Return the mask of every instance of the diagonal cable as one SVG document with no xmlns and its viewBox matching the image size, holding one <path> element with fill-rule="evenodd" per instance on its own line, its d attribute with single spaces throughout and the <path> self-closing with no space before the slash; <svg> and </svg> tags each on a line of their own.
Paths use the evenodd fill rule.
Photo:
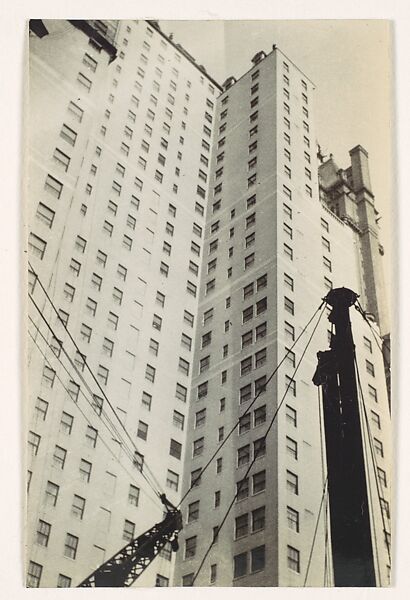
<svg viewBox="0 0 410 600">
<path fill-rule="evenodd" d="M 98 438 L 128 475 L 132 481 L 135 477 L 130 473 L 125 465 L 118 459 L 113 451 L 109 446 L 102 436 L 99 432 Z M 30 331 L 28 331 L 29 335 L 40 353 L 43 357 L 45 362 L 51 367 L 51 363 L 42 350 Z M 92 426 L 92 422 L 90 420 L 84 412 L 76 402 L 72 403 L 75 405 L 77 409 L 82 415 L 89 425 Z M 67 395 L 71 398 L 70 392 L 61 379 L 57 373 L 56 376 L 61 385 L 64 389 Z M 153 497 L 144 490 L 143 491 L 152 502 L 158 507 L 162 507 L 154 497 Z M 69 375 L 71 374 L 66 370 L 65 365 L 59 360 L 60 363 Z M 80 393 L 85 397 L 84 391 Z M 90 405 L 92 404 L 86 399 Z"/>
<path fill-rule="evenodd" d="M 306 585 L 310 569 L 314 548 L 320 520 L 320 517 L 324 500 L 327 494 L 328 476 L 327 476 L 323 487 L 321 499 L 318 512 L 313 538 L 308 560 L 305 577 L 304 580 L 303 587 L 306 587 Z"/>
<path fill-rule="evenodd" d="M 137 453 L 138 451 L 131 436 L 125 427 L 112 404 L 108 398 L 104 390 L 88 364 L 87 361 L 83 361 L 107 403 L 110 407 L 114 415 Z M 31 294 L 29 294 L 30 299 L 34 305 L 37 311 L 51 333 L 56 337 L 53 329 L 38 306 Z M 61 318 L 57 310 L 58 320 L 62 323 L 77 351 L 83 356 L 79 348 Z M 152 472 L 145 462 L 144 465 L 159 489 L 162 489 Z M 160 493 L 154 489 L 154 491 L 159 497 Z M 54 304 L 52 304 L 54 310 L 56 311 Z M 42 287 L 41 281 L 37 278 Z"/>
<path fill-rule="evenodd" d="M 220 445 L 216 449 L 198 475 L 192 482 L 190 486 L 180 501 L 178 506 L 180 506 L 191 491 L 196 485 L 201 478 L 203 474 L 208 468 L 214 459 L 234 432 L 243 417 L 247 415 L 261 394 L 265 391 L 267 386 L 270 382 L 286 359 L 288 355 L 293 349 L 304 334 L 312 321 L 323 306 L 324 302 L 315 310 L 312 316 L 303 328 L 300 333 L 294 341 L 290 348 L 288 348 L 282 358 L 266 381 L 264 385 L 257 393 L 255 397 L 224 438 Z"/>
<path fill-rule="evenodd" d="M 206 552 L 192 580 L 191 585 L 193 585 L 201 570 L 221 529 L 226 521 L 239 493 L 243 486 L 243 484 L 257 459 L 263 447 L 262 445 L 259 445 L 249 466 L 243 478 L 238 482 L 238 486 L 235 494 L 220 524 L 213 539 Z M 272 428 L 279 411 L 285 400 L 292 381 L 296 374 L 309 346 L 319 324 L 325 309 L 324 305 L 322 312 L 321 312 L 307 343 L 297 364 L 293 373 L 292 378 L 289 382 L 280 403 L 277 407 L 274 414 L 262 439 L 266 440 L 268 434 Z M 325 303 L 323 302 L 321 306 Z"/>
<path fill-rule="evenodd" d="M 71 333 L 62 319 L 55 305 L 49 295 L 42 282 L 30 262 L 29 261 L 29 266 L 36 278 L 48 301 L 51 305 L 59 321 L 67 333 L 76 350 L 82 355 L 82 354 L 78 346 Z M 133 446 L 135 447 L 134 441 L 122 422 L 115 409 L 106 394 L 100 383 L 86 360 L 84 360 L 84 363 L 91 376 L 106 400 L 123 430 Z M 40 315 L 50 329 L 50 325 L 35 302 L 31 294 L 29 294 L 30 298 L 35 306 Z M 146 465 L 147 470 L 149 471 L 159 490 L 163 491 L 162 487 L 148 466 Z M 156 492 L 158 496 L 160 496 L 160 492 Z"/>
</svg>

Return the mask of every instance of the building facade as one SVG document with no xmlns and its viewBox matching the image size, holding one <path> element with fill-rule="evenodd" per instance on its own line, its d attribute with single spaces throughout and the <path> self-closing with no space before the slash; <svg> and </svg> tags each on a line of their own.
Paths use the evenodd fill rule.
<svg viewBox="0 0 410 600">
<path fill-rule="evenodd" d="M 183 485 L 185 493 L 191 488 L 184 505 L 185 528 L 175 576 L 176 585 L 261 586 L 311 586 L 332 585 L 325 508 L 318 521 L 326 474 L 318 389 L 312 384 L 317 351 L 327 349 L 330 326 L 325 313 L 306 355 L 302 357 L 310 331 L 291 349 L 296 339 L 330 288 L 346 286 L 360 294 L 364 308 L 379 320 L 381 313 L 380 255 L 366 153 L 360 146 L 351 150 L 352 166 L 339 174 L 345 184 L 351 218 L 332 204 L 328 173 L 331 161 L 319 165 L 316 154 L 313 83 L 275 46 L 270 54 L 257 53 L 250 70 L 238 80 L 228 78 L 216 106 L 216 129 L 212 155 L 210 201 L 206 224 L 193 373 Z M 359 314 L 351 315 L 365 400 L 373 441 L 366 447 L 367 459 L 372 465 L 370 451 L 376 447 L 378 480 L 371 471 L 368 475 L 374 514 L 373 535 L 378 554 L 377 585 L 388 583 L 389 562 L 388 487 L 390 422 L 382 355 L 373 339 L 369 326 Z M 224 444 L 209 468 L 198 481 L 198 477 L 220 444 Z M 379 482 L 382 487 L 384 518 L 377 504 Z M 285 356 L 285 360 L 272 379 L 271 373 Z"/>
<path fill-rule="evenodd" d="M 305 355 L 310 330 L 291 348 L 329 289 L 344 286 L 356 291 L 376 333 L 387 334 L 376 217 L 365 150 L 358 146 L 351 151 L 352 167 L 340 171 L 331 159 L 318 165 L 313 107 L 315 85 L 277 48 L 256 55 L 248 72 L 219 86 L 183 48 L 164 35 L 154 21 L 46 21 L 33 23 L 30 44 L 30 147 L 28 205 L 29 271 L 29 317 L 27 585 L 65 587 L 78 584 L 122 546 L 161 519 L 163 509 L 155 492 L 164 490 L 174 505 L 187 493 L 182 505 L 184 524 L 176 566 L 168 546 L 139 579 L 137 585 L 263 586 L 332 585 L 326 511 L 317 520 L 326 476 L 319 396 L 311 380 L 316 367 L 316 351 L 326 349 L 330 327 L 325 312 Z M 388 582 L 390 455 L 390 420 L 383 361 L 367 322 L 353 310 L 352 319 L 371 442 L 366 444 L 368 459 L 376 452 L 377 478 L 368 472 L 374 516 L 372 531 L 378 554 L 378 585 Z M 199 480 L 201 471 L 221 444 L 222 448 Z M 271 373 L 286 354 L 286 359 L 272 378 Z M 382 491 L 383 513 L 376 506 Z M 242 416 L 256 396 L 250 412 Z"/>
<path fill-rule="evenodd" d="M 150 479 L 155 490 L 164 490 L 171 502 L 179 501 L 188 397 L 196 320 L 214 109 L 218 87 L 194 61 L 160 32 L 155 23 L 46 21 L 32 24 L 30 40 L 30 109 L 28 217 L 29 273 L 28 327 L 29 399 L 27 426 L 29 431 L 27 537 L 27 583 L 31 586 L 74 586 L 139 533 L 162 519 L 163 506 L 142 475 Z M 139 581 L 140 586 L 168 585 L 172 570 L 171 552 L 168 547 Z M 71 341 L 63 321 L 77 346 Z"/>
</svg>

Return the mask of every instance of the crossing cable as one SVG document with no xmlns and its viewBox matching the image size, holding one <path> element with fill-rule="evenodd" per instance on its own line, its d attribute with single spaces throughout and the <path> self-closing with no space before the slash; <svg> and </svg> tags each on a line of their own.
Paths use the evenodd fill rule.
<svg viewBox="0 0 410 600">
<path fill-rule="evenodd" d="M 134 458 L 133 451 L 127 445 L 124 439 L 120 434 L 106 412 L 102 409 L 99 416 L 103 424 L 107 429 L 111 436 L 115 436 L 113 439 L 118 438 L 118 441 L 124 451 L 125 454 L 134 465 Z M 62 345 L 60 347 L 70 364 L 77 374 L 89 393 L 92 399 L 94 396 L 93 392 L 88 383 L 84 378 L 81 372 L 80 373 L 75 364 Z M 37 325 L 29 315 L 30 320 L 45 343 L 52 349 L 48 341 Z M 71 379 L 72 374 L 68 370 L 59 357 L 53 353 L 63 368 Z M 80 386 L 80 392 L 94 411 L 96 412 L 92 401 L 90 402 Z M 154 492 L 156 491 L 152 484 L 147 478 L 144 473 L 140 471 L 143 477 Z M 105 422 L 101 415 L 101 414 L 105 417 Z"/>
<path fill-rule="evenodd" d="M 107 403 L 113 412 L 117 420 L 137 453 L 138 451 L 131 436 L 125 427 L 117 413 L 98 380 L 91 369 L 87 361 L 84 358 L 84 363 Z M 79 348 L 71 334 L 61 318 L 56 308 L 34 270 L 29 262 L 30 267 L 36 276 L 38 281 L 46 296 L 53 308 L 59 320 L 63 325 L 77 351 L 83 356 Z M 55 337 L 55 333 L 30 293 L 29 296 L 40 316 L 54 336 Z M 158 488 L 162 491 L 162 487 L 146 463 L 143 463 Z M 159 498 L 161 496 L 160 492 L 157 490 L 153 490 Z"/>
<path fill-rule="evenodd" d="M 120 434 L 118 430 L 105 411 L 101 411 L 112 430 L 110 431 L 109 427 L 100 416 L 102 423 L 106 426 L 110 433 L 118 438 L 121 445 L 129 459 L 133 462 L 133 452 L 127 445 L 124 439 Z M 74 369 L 80 380 L 85 386 L 91 397 L 94 396 L 93 392 L 88 383 L 71 358 L 61 343 L 60 342 L 60 347 L 70 364 Z M 155 494 L 158 494 L 154 486 L 145 473 L 141 469 L 140 472 Z M 29 318 L 45 341 L 49 346 L 49 343 L 41 332 L 39 328 L 30 317 Z M 60 363 L 69 375 L 71 378 L 71 375 L 61 361 L 58 359 Z M 54 330 L 48 324 L 48 327 L 56 339 Z M 134 443 L 135 452 L 138 452 Z"/>
<path fill-rule="evenodd" d="M 134 477 L 130 472 L 124 464 L 119 461 L 112 449 L 109 446 L 102 436 L 100 432 L 99 433 L 98 438 L 107 449 L 113 457 L 125 471 L 132 481 Z M 30 331 L 28 331 L 29 335 L 40 353 L 43 357 L 45 361 L 51 368 L 52 366 L 49 360 Z M 74 404 L 87 422 L 91 426 L 93 425 L 88 417 L 75 401 Z M 151 501 L 158 507 L 162 508 L 156 498 L 154 499 L 146 490 L 142 490 Z M 64 384 L 62 380 L 56 372 L 56 376 L 58 380 L 68 396 L 71 398 L 70 392 Z M 60 363 L 69 375 L 70 373 L 59 359 Z M 81 391 L 82 395 L 85 397 L 85 393 Z M 40 331 L 40 336 L 44 338 Z M 87 399 L 87 401 L 91 406 L 91 404 Z"/>
<path fill-rule="evenodd" d="M 364 413 L 366 425 L 366 430 L 369 443 L 371 458 L 375 480 L 376 488 L 378 496 L 380 509 L 382 520 L 384 535 L 389 533 L 386 526 L 384 510 L 382 504 L 385 500 L 381 486 L 380 480 L 377 471 L 377 462 L 371 430 L 363 393 L 356 356 L 354 358 L 357 377 L 358 382 L 363 413 Z M 386 545 L 389 561 L 389 566 L 391 566 L 391 557 L 390 546 L 386 541 Z"/>
<path fill-rule="evenodd" d="M 84 358 L 84 363 L 103 396 L 113 412 L 121 427 L 130 441 L 136 452 L 138 451 L 132 438 L 127 430 L 121 420 L 98 380 L 91 369 L 87 361 Z M 29 261 L 29 266 L 35 276 L 47 299 L 51 305 L 59 321 L 60 321 L 77 351 L 83 356 L 71 333 L 64 322 L 61 318 L 59 313 L 48 293 L 30 262 Z M 146 469 L 151 475 L 152 479 L 159 490 L 164 491 L 162 487 L 149 467 L 147 463 L 144 463 Z M 31 294 L 29 294 L 30 298 L 35 306 L 41 317 L 51 331 L 55 335 L 50 325 L 39 308 L 36 304 Z M 153 490 L 159 498 L 161 495 L 158 490 Z"/>
<path fill-rule="evenodd" d="M 208 555 L 218 536 L 221 529 L 226 521 L 231 510 L 243 486 L 244 482 L 247 478 L 254 464 L 258 458 L 263 446 L 260 444 L 254 452 L 254 457 L 241 480 L 238 483 L 236 492 L 220 524 L 217 528 L 215 535 L 204 556 L 192 580 L 191 585 L 194 584 L 203 566 Z M 309 346 L 324 313 L 326 306 L 323 306 L 323 308 L 305 347 L 297 364 L 280 402 L 276 409 L 264 435 L 260 440 L 264 440 L 265 442 L 268 434 L 272 428 L 280 409 L 286 398 L 289 389 Z M 318 310 L 326 303 L 323 301 Z"/>
<path fill-rule="evenodd" d="M 328 519 L 329 497 L 327 493 L 325 504 L 325 550 L 324 573 L 324 587 L 330 587 L 331 578 L 330 575 L 330 561 L 328 560 L 329 548 L 329 534 Z"/>
<path fill-rule="evenodd" d="M 286 359 L 288 355 L 293 349 L 304 334 L 311 323 L 324 304 L 324 300 L 319 306 L 290 347 L 286 349 L 286 351 L 284 355 L 264 384 L 255 396 L 255 397 L 244 412 L 238 419 L 211 456 L 197 477 L 192 482 L 190 486 L 179 502 L 178 506 L 179 508 L 185 499 L 201 478 L 203 474 L 208 468 L 214 459 L 234 432 L 243 417 L 250 413 L 251 409 L 261 394 L 265 391 L 267 386 L 278 371 L 281 366 Z M 291 385 L 293 379 L 292 377 L 290 384 Z"/>
<path fill-rule="evenodd" d="M 318 530 L 320 518 L 324 500 L 327 494 L 328 478 L 328 474 L 324 483 L 318 513 L 312 542 L 307 565 L 306 572 L 304 580 L 303 587 L 306 587 L 307 580 L 313 555 L 314 547 Z"/>
<path fill-rule="evenodd" d="M 322 477 L 322 481 L 325 481 L 325 471 L 326 473 L 325 464 L 324 439 L 323 430 L 323 426 L 324 420 L 322 410 L 322 404 L 320 394 L 320 386 L 317 387 L 318 403 L 319 422 L 320 444 L 321 455 Z M 324 516 L 325 538 L 325 550 L 324 573 L 324 585 L 326 586 L 327 579 L 328 539 L 328 494 L 326 500 Z M 326 479 L 327 481 L 327 474 Z"/>
</svg>

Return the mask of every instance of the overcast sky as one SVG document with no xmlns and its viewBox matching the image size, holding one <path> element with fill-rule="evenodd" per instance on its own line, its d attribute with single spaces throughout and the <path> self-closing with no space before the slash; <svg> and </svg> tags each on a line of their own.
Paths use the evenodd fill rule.
<svg viewBox="0 0 410 600">
<path fill-rule="evenodd" d="M 264 21 L 159 21 L 165 33 L 173 33 L 175 42 L 181 43 L 196 59 L 199 64 L 203 64 L 211 76 L 221 83 L 230 75 L 239 77 L 250 68 L 253 55 L 260 50 L 270 51 L 275 43 L 316 84 L 315 111 L 318 140 L 325 154 L 332 153 L 340 168 L 349 166 L 349 150 L 360 143 L 369 153 L 371 178 L 376 201 L 376 206 L 381 214 L 381 240 L 386 250 L 385 270 L 387 283 L 389 282 L 388 263 L 390 259 L 391 195 L 391 142 L 390 43 L 390 27 L 388 21 L 376 20 Z"/>
</svg>

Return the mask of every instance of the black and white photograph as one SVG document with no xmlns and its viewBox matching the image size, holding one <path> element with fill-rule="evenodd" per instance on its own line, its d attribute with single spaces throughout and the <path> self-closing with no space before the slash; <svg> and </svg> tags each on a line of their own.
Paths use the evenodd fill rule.
<svg viewBox="0 0 410 600">
<path fill-rule="evenodd" d="M 68 19 L 32 18 L 27 23 L 24 201 L 25 342 L 26 388 L 24 399 L 24 582 L 28 588 L 120 587 L 385 588 L 392 584 L 394 491 L 391 358 L 392 322 L 393 103 L 392 23 L 388 20 L 236 20 Z"/>
</svg>

